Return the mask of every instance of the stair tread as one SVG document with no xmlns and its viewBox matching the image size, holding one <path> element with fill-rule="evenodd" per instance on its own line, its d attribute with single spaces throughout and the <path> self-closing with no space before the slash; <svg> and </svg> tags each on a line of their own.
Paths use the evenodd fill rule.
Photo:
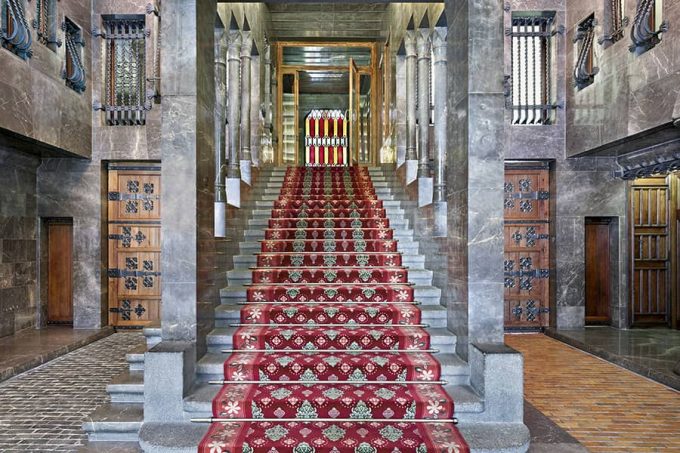
<svg viewBox="0 0 680 453">
<path fill-rule="evenodd" d="M 109 431 L 128 431 L 138 429 L 142 425 L 144 418 L 144 413 L 143 404 L 137 403 L 109 403 L 101 406 L 94 411 L 83 424 L 83 430 L 90 432 L 100 431 L 104 430 Z"/>
<path fill-rule="evenodd" d="M 110 394 L 112 391 L 119 391 L 126 388 L 131 389 L 135 387 L 143 391 L 144 379 L 144 371 L 130 371 L 128 370 L 114 377 L 111 382 L 107 386 L 107 390 Z"/>
</svg>

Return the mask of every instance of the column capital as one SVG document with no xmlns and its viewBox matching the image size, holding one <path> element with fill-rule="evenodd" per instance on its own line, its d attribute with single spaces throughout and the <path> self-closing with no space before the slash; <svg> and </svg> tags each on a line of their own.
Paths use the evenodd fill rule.
<svg viewBox="0 0 680 453">
<path fill-rule="evenodd" d="M 436 27 L 432 35 L 432 48 L 433 50 L 435 63 L 443 61 L 443 62 L 447 62 L 447 39 L 448 29 L 445 27 Z"/>
<path fill-rule="evenodd" d="M 236 30 L 231 30 L 228 32 L 227 43 L 227 60 L 240 59 L 241 46 L 242 42 L 241 35 L 240 31 Z"/>
<path fill-rule="evenodd" d="M 227 46 L 226 33 L 223 31 L 215 31 L 215 64 L 226 65 L 226 50 Z"/>
<path fill-rule="evenodd" d="M 418 58 L 430 58 L 431 41 L 431 37 L 432 33 L 430 29 L 426 28 L 422 28 L 417 31 L 416 41 L 417 45 Z"/>
<path fill-rule="evenodd" d="M 248 30 L 249 31 L 241 31 L 241 52 L 240 54 L 241 58 L 251 58 L 252 47 L 253 41 L 252 32 Z"/>
<path fill-rule="evenodd" d="M 417 55 L 416 46 L 416 41 L 417 37 L 416 36 L 417 32 L 414 30 L 407 30 L 404 37 L 404 48 L 406 53 L 406 57 L 414 57 Z"/>
</svg>

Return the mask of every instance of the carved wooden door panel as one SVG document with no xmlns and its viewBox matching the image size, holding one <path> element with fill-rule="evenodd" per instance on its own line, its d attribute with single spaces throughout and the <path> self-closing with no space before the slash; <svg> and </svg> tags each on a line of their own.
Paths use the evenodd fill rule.
<svg viewBox="0 0 680 453">
<path fill-rule="evenodd" d="M 147 165 L 140 164 L 109 164 L 108 183 L 108 280 L 109 302 L 109 324 L 118 327 L 138 327 L 157 324 L 160 313 L 161 287 L 160 253 L 161 241 L 160 168 L 157 164 Z"/>
<path fill-rule="evenodd" d="M 633 257 L 631 320 L 633 325 L 668 324 L 671 293 L 670 274 L 669 187 L 665 177 L 650 177 L 635 180 L 631 188 L 630 213 L 633 235 L 632 253 Z"/>
<path fill-rule="evenodd" d="M 504 190 L 505 194 L 504 209 L 504 245 L 505 328 L 541 328 L 549 325 L 550 290 L 550 212 L 549 169 L 543 163 L 531 163 L 531 167 L 506 166 Z"/>
</svg>

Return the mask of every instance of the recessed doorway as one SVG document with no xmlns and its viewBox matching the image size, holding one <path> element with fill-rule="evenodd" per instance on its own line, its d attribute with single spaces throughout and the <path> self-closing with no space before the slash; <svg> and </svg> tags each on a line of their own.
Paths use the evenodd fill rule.
<svg viewBox="0 0 680 453">
<path fill-rule="evenodd" d="M 611 231 L 612 219 L 604 217 L 590 217 L 585 219 L 585 285 L 586 325 L 611 325 L 611 315 L 610 311 L 611 299 Z"/>
<path fill-rule="evenodd" d="M 47 324 L 73 324 L 73 224 L 71 219 L 51 219 L 46 221 L 47 237 Z"/>
</svg>

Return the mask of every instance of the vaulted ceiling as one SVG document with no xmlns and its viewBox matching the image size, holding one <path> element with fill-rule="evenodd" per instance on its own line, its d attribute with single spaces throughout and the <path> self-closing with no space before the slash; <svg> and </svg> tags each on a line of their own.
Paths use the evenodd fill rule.
<svg viewBox="0 0 680 453">
<path fill-rule="evenodd" d="M 313 39 L 362 40 L 375 40 L 380 38 L 384 16 L 388 3 L 309 3 L 287 2 L 267 3 L 271 18 L 271 38 L 276 39 Z"/>
</svg>

